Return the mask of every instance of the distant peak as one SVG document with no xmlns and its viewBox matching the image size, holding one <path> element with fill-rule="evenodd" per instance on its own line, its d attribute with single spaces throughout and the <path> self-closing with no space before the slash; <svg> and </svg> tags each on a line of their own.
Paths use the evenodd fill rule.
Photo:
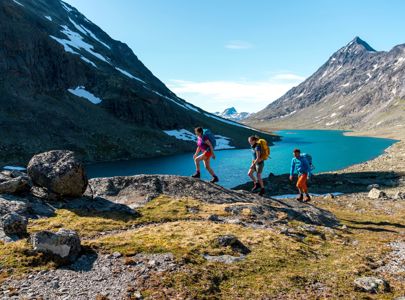
<svg viewBox="0 0 405 300">
<path fill-rule="evenodd" d="M 353 50 L 351 49 L 360 50 L 364 50 L 372 52 L 375 52 L 376 50 L 372 48 L 369 44 L 360 38 L 361 37 L 356 36 L 347 46 L 342 49 L 347 50 Z"/>
<path fill-rule="evenodd" d="M 230 107 L 230 108 L 225 109 L 223 112 L 224 115 L 235 114 L 237 113 L 236 109 L 234 107 Z"/>
</svg>

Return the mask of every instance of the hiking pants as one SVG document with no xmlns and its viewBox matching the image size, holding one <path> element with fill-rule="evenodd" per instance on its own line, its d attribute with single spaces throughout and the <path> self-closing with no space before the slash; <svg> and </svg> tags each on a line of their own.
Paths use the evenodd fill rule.
<svg viewBox="0 0 405 300">
<path fill-rule="evenodd" d="M 299 190 L 304 193 L 308 193 L 307 182 L 307 174 L 305 173 L 300 175 L 299 174 L 298 180 L 296 185 Z"/>
</svg>

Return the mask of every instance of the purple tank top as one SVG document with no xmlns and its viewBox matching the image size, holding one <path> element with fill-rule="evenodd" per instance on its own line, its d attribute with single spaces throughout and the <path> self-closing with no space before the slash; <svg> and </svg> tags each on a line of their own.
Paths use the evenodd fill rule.
<svg viewBox="0 0 405 300">
<path fill-rule="evenodd" d="M 208 140 L 208 138 L 205 138 L 203 142 L 203 139 L 200 137 L 198 137 L 197 142 L 197 146 L 203 151 L 210 151 L 210 147 L 204 142 Z"/>
</svg>

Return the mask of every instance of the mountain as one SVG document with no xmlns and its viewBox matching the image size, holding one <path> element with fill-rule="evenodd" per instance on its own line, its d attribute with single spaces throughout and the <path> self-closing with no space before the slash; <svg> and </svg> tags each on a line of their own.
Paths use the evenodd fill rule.
<svg viewBox="0 0 405 300">
<path fill-rule="evenodd" d="M 253 132 L 250 128 L 210 114 L 178 97 L 147 69 L 127 45 L 113 39 L 73 7 L 58 0 L 0 0 L 0 7 L 0 107 L 0 163 L 25 163 L 35 153 L 53 149 L 68 149 L 77 152 L 86 162 L 164 155 L 192 150 L 194 146 L 192 132 L 195 126 L 209 127 L 214 132 L 226 138 L 228 147 L 243 147 L 247 136 Z"/>
<path fill-rule="evenodd" d="M 384 128 L 389 129 L 403 127 L 405 123 L 405 44 L 396 46 L 388 52 L 375 50 L 360 38 L 356 37 L 348 44 L 335 53 L 312 75 L 301 84 L 291 89 L 284 95 L 261 111 L 251 116 L 245 123 L 263 128 L 304 128 L 372 130 Z"/>
<path fill-rule="evenodd" d="M 245 112 L 238 113 L 236 109 L 233 107 L 232 107 L 224 110 L 222 113 L 218 112 L 215 113 L 216 115 L 221 117 L 227 119 L 235 121 L 240 121 L 245 119 L 249 117 L 251 113 Z"/>
</svg>

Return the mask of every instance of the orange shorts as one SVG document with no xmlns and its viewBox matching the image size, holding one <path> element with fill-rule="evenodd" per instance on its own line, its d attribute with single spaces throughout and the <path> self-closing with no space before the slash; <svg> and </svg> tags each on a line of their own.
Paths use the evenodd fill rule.
<svg viewBox="0 0 405 300">
<path fill-rule="evenodd" d="M 210 151 L 208 151 L 204 153 L 204 156 L 209 159 L 210 158 L 212 157 L 212 152 Z"/>
</svg>

